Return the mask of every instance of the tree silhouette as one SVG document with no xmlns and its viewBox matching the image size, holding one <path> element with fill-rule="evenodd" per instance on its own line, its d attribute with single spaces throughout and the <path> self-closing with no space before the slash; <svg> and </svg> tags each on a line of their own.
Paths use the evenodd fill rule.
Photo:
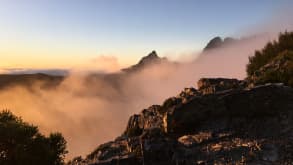
<svg viewBox="0 0 293 165">
<path fill-rule="evenodd" d="M 59 165 L 64 164 L 64 157 L 67 152 L 66 147 L 66 141 L 60 133 L 52 133 L 47 137 L 41 134 L 40 133 L 37 127 L 32 125 L 25 122 L 19 117 L 16 116 L 9 111 L 5 110 L 0 113 L 0 164 L 3 165 Z"/>
</svg>

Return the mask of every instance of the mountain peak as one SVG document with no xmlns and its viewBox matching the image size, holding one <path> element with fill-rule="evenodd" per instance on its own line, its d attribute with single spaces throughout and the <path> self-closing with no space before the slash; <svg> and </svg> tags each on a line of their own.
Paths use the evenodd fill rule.
<svg viewBox="0 0 293 165">
<path fill-rule="evenodd" d="M 142 58 L 139 62 L 139 64 L 144 64 L 152 62 L 160 59 L 161 58 L 157 55 L 156 51 L 153 50 L 153 51 L 146 56 Z"/>
<path fill-rule="evenodd" d="M 218 36 L 210 40 L 204 49 L 204 51 L 206 51 L 221 47 L 235 42 L 238 40 L 230 37 L 228 37 L 224 38 L 224 39 Z"/>
<path fill-rule="evenodd" d="M 155 50 L 152 51 L 152 52 L 148 54 L 148 57 L 158 57 L 158 56 Z"/>
<path fill-rule="evenodd" d="M 215 37 L 209 41 L 205 48 L 204 47 L 204 51 L 209 50 L 215 48 L 217 48 L 221 46 L 223 42 L 223 39 L 221 37 L 217 36 L 218 37 Z"/>
<path fill-rule="evenodd" d="M 139 70 L 149 65 L 163 62 L 167 60 L 166 58 L 162 58 L 158 56 L 155 50 L 154 50 L 151 52 L 146 56 L 142 57 L 140 61 L 137 64 L 133 65 L 128 68 L 122 69 L 122 71 L 130 72 Z"/>
</svg>

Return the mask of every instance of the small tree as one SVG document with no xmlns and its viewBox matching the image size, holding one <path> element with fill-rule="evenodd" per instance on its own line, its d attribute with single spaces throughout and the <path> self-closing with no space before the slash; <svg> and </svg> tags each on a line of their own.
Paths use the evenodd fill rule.
<svg viewBox="0 0 293 165">
<path fill-rule="evenodd" d="M 3 165 L 59 165 L 64 164 L 64 157 L 67 152 L 66 147 L 66 141 L 60 133 L 52 133 L 47 137 L 41 134 L 40 133 L 37 127 L 27 123 L 22 120 L 21 118 L 14 115 L 9 111 L 5 110 L 5 111 L 0 112 L 0 164 Z"/>
</svg>

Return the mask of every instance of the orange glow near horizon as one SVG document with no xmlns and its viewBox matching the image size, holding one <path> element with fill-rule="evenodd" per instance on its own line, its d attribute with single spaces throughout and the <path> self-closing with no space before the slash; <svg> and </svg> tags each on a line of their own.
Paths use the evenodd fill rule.
<svg viewBox="0 0 293 165">
<path fill-rule="evenodd" d="M 104 53 L 99 53 L 92 50 L 88 51 L 82 48 L 73 48 L 72 50 L 64 48 L 54 49 L 55 48 L 34 47 L 25 45 L 17 46 L 12 44 L 8 45 L 4 45 L 0 46 L 0 54 L 1 58 L 0 65 L 0 69 L 10 69 L 14 68 L 29 69 L 87 69 L 93 69 L 97 68 L 101 69 L 114 70 L 120 67 L 128 66 L 129 65 L 137 60 L 132 58 L 134 56 L 124 56 L 124 58 L 116 59 L 116 56 L 111 53 L 108 54 Z M 111 57 L 116 64 L 107 65 L 113 61 L 97 61 L 97 59 L 101 59 L 101 57 Z M 113 68 L 107 68 L 108 67 L 115 67 Z M 102 66 L 106 68 L 101 68 Z"/>
</svg>

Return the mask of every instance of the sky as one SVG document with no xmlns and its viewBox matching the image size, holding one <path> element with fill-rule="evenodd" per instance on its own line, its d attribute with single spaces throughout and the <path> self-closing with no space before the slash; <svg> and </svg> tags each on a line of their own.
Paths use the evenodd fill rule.
<svg viewBox="0 0 293 165">
<path fill-rule="evenodd" d="M 113 65 L 125 66 L 136 63 L 140 58 L 153 50 L 157 51 L 160 56 L 174 57 L 186 53 L 200 51 L 210 39 L 216 36 L 241 36 L 243 31 L 266 21 L 283 6 L 289 6 L 293 4 L 288 0 L 220 0 L 99 0 L 0 0 L 0 68 L 37 68 L 42 69 L 55 68 L 93 67 L 104 62 L 97 60 L 106 57 L 116 60 Z"/>
</svg>

